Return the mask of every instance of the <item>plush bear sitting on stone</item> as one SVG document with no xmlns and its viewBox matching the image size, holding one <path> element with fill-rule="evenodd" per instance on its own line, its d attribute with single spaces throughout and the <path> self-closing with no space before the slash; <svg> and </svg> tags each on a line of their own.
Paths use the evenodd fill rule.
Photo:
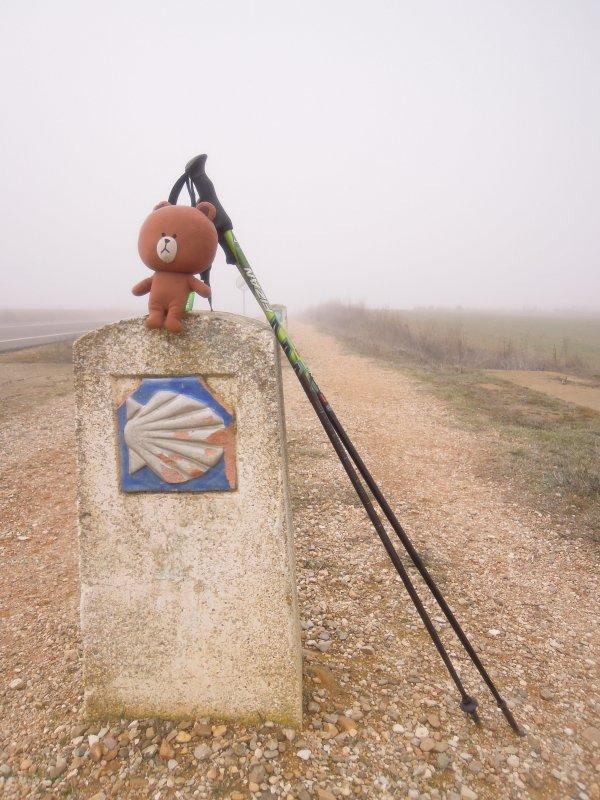
<svg viewBox="0 0 600 800">
<path fill-rule="evenodd" d="M 210 202 L 201 201 L 194 207 L 178 206 L 163 202 L 158 204 L 144 222 L 140 231 L 138 245 L 139 255 L 146 266 L 155 271 L 155 275 L 139 282 L 132 289 L 133 295 L 140 296 L 150 292 L 149 313 L 145 323 L 148 328 L 164 328 L 176 334 L 181 331 L 187 298 L 190 292 L 195 292 L 207 299 L 211 294 L 210 287 L 194 276 L 210 267 L 215 256 L 218 243 L 217 231 L 213 223 L 217 210 Z"/>
</svg>

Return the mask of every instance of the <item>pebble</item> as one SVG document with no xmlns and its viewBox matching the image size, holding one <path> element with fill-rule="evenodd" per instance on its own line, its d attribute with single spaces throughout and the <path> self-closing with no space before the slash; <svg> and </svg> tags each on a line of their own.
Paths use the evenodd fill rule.
<svg viewBox="0 0 600 800">
<path fill-rule="evenodd" d="M 197 722 L 193 727 L 192 731 L 192 735 L 202 738 L 208 737 L 212 736 L 212 730 L 211 726 L 201 722 Z"/>
<path fill-rule="evenodd" d="M 194 756 L 197 760 L 201 761 L 205 760 L 211 756 L 212 752 L 211 748 L 208 745 L 200 744 L 194 748 L 193 752 Z"/>
<path fill-rule="evenodd" d="M 520 758 L 515 755 L 510 755 L 507 759 L 507 764 L 510 768 L 514 769 L 518 768 L 518 767 L 520 763 Z"/>
<path fill-rule="evenodd" d="M 248 776 L 249 780 L 255 784 L 260 785 L 265 781 L 266 777 L 266 771 L 264 766 L 260 765 L 255 765 L 250 771 Z"/>
<path fill-rule="evenodd" d="M 48 768 L 47 773 L 49 777 L 53 780 L 62 775 L 65 771 L 67 767 L 67 761 L 63 758 L 59 756 L 56 761 L 55 765 Z"/>
<path fill-rule="evenodd" d="M 158 750 L 158 746 L 155 744 L 153 744 L 143 749 L 142 753 L 145 759 L 149 759 L 153 758 L 156 754 Z"/>
<path fill-rule="evenodd" d="M 317 786 L 316 789 L 316 796 L 317 800 L 336 800 L 335 795 L 331 792 L 327 790 Z"/>
<path fill-rule="evenodd" d="M 414 733 L 416 738 L 423 739 L 429 736 L 429 731 L 427 727 L 420 725 L 422 726 L 417 726 Z"/>
<path fill-rule="evenodd" d="M 89 749 L 89 753 L 90 757 L 94 762 L 98 762 L 102 759 L 103 751 L 102 746 L 100 742 L 95 742 Z"/>
<path fill-rule="evenodd" d="M 451 759 L 444 753 L 440 753 L 437 757 L 436 763 L 439 769 L 443 770 L 447 768 L 451 762 Z"/>
<path fill-rule="evenodd" d="M 596 744 L 600 744 L 600 729 L 592 726 L 589 726 L 582 731 L 582 738 L 587 741 Z"/>
<path fill-rule="evenodd" d="M 463 785 L 461 788 L 460 797 L 464 800 L 477 800 L 478 796 L 477 793 L 472 790 L 467 786 Z"/>
<path fill-rule="evenodd" d="M 338 727 L 347 732 L 356 732 L 357 728 L 356 721 L 346 716 L 340 715 L 337 722 Z"/>
<path fill-rule="evenodd" d="M 174 749 L 166 739 L 163 739 L 160 745 L 159 752 L 160 757 L 166 760 L 173 758 L 174 754 Z"/>
<path fill-rule="evenodd" d="M 307 761 L 311 758 L 312 752 L 308 749 L 302 749 L 298 751 L 297 752 L 297 756 L 301 759 L 305 761 Z"/>
<path fill-rule="evenodd" d="M 24 679 L 19 676 L 11 681 L 8 685 L 10 690 L 21 690 L 26 687 L 26 683 Z"/>
</svg>

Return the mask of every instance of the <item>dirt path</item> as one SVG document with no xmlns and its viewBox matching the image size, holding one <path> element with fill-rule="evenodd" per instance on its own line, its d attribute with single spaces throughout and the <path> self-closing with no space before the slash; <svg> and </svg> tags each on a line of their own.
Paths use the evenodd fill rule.
<svg viewBox="0 0 600 800">
<path fill-rule="evenodd" d="M 284 369 L 288 434 L 301 609 L 305 640 L 305 729 L 299 734 L 270 727 L 211 729 L 208 722 L 176 726 L 158 721 L 120 721 L 87 725 L 80 718 L 80 655 L 78 642 L 72 411 L 72 397 L 44 397 L 32 413 L 19 408 L 1 423 L 2 476 L 0 606 L 3 645 L 0 690 L 0 777 L 6 796 L 142 797 L 319 798 L 354 797 L 464 800 L 502 798 L 600 798 L 598 583 L 598 550 L 586 539 L 562 539 L 545 511 L 523 507 L 516 486 L 485 478 L 485 466 L 494 454 L 494 435 L 460 430 L 447 407 L 403 374 L 342 350 L 335 342 L 303 326 L 295 326 L 298 343 L 347 429 L 351 433 L 528 734 L 519 740 L 509 732 L 473 670 L 464 665 L 460 674 L 481 703 L 483 727 L 476 730 L 459 710 L 455 691 L 350 488 L 289 368 Z M 459 654 L 446 626 L 441 626 L 452 654 Z"/>
</svg>

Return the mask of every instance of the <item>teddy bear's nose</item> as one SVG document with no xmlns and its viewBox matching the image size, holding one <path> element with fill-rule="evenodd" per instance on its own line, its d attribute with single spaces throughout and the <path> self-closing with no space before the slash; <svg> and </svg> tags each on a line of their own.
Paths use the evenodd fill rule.
<svg viewBox="0 0 600 800">
<path fill-rule="evenodd" d="M 170 238 L 166 237 L 164 239 L 164 243 L 167 244 L 170 242 Z"/>
</svg>

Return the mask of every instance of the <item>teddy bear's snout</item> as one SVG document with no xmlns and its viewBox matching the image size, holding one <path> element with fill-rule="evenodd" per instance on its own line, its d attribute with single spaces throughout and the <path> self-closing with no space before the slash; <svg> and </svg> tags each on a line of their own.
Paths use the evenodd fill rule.
<svg viewBox="0 0 600 800">
<path fill-rule="evenodd" d="M 163 236 L 158 241 L 156 249 L 158 257 L 165 263 L 170 263 L 174 260 L 177 253 L 177 241 L 172 237 Z"/>
</svg>

